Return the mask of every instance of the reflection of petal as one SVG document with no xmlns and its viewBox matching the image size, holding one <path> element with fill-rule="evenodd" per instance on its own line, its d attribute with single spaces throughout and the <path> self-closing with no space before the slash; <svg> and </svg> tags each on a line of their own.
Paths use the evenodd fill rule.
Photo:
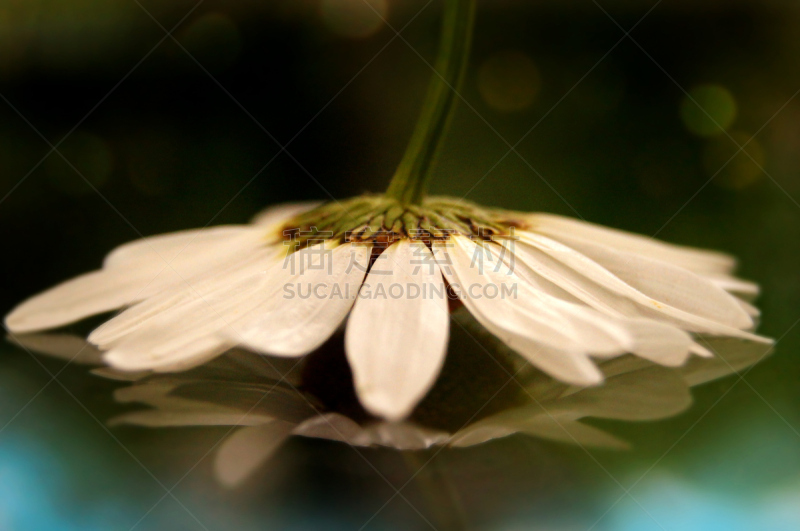
<svg viewBox="0 0 800 531">
<path fill-rule="evenodd" d="M 451 445 L 455 447 L 464 447 L 477 445 L 494 439 L 501 438 L 518 433 L 560 442 L 600 448 L 615 449 L 628 449 L 628 444 L 599 429 L 571 419 L 565 419 L 543 415 L 532 418 L 519 418 L 515 422 L 510 420 L 501 425 L 487 424 L 479 424 L 474 427 L 463 430 L 454 435 Z"/>
<path fill-rule="evenodd" d="M 557 423 L 549 417 L 541 417 L 528 429 L 521 429 L 520 433 L 548 439 L 569 444 L 576 444 L 582 446 L 619 450 L 629 449 L 628 443 L 600 429 L 577 421 L 561 420 Z"/>
<path fill-rule="evenodd" d="M 138 384 L 120 388 L 114 391 L 114 398 L 117 402 L 124 403 L 136 403 L 153 404 L 162 403 L 166 396 L 180 385 L 180 380 L 173 378 L 154 378 Z"/>
<path fill-rule="evenodd" d="M 176 392 L 183 389 L 184 385 L 179 378 L 157 378 L 135 385 L 118 389 L 114 393 L 115 400 L 122 403 L 140 403 L 149 405 L 155 409 L 130 412 L 111 419 L 110 424 L 129 424 L 153 427 L 204 425 L 260 425 L 275 419 L 265 411 L 259 411 L 254 408 L 238 408 L 211 401 L 211 396 L 206 400 L 199 400 L 179 396 Z M 273 409 L 278 411 L 279 416 L 287 413 L 279 408 L 280 401 L 275 401 Z"/>
<path fill-rule="evenodd" d="M 682 412 L 691 402 L 689 387 L 732 374 L 752 365 L 769 353 L 771 345 L 735 339 L 698 337 L 699 346 L 713 352 L 714 358 L 691 358 L 683 367 L 668 369 L 631 354 L 597 362 L 605 377 L 605 385 L 589 388 L 570 386 L 538 372 L 517 376 L 530 394 L 531 400 L 526 406 L 515 400 L 512 406 L 468 425 L 451 436 L 433 424 L 375 422 L 356 413 L 355 419 L 326 408 L 324 401 L 317 398 L 293 370 L 295 359 L 273 359 L 271 368 L 259 355 L 239 350 L 233 351 L 204 366 L 185 373 L 169 374 L 144 373 L 130 376 L 141 379 L 114 392 L 116 400 L 123 403 L 139 402 L 151 408 L 127 413 L 112 419 L 111 424 L 133 424 L 150 427 L 227 425 L 243 426 L 222 444 L 215 465 L 217 477 L 228 487 L 239 484 L 268 459 L 287 437 L 295 435 L 333 440 L 359 446 L 383 446 L 401 450 L 418 450 L 439 445 L 461 447 L 474 445 L 517 433 L 565 443 L 617 449 L 626 447 L 624 442 L 601 430 L 582 422 L 586 418 L 644 421 L 664 418 Z M 80 340 L 64 335 L 22 337 L 28 347 L 62 358 L 85 346 Z M 441 403 L 425 403 L 425 418 L 440 418 L 449 423 L 454 404 L 446 399 Z M 286 373 L 298 382 L 304 393 L 280 381 Z M 115 378 L 128 376 L 111 371 Z M 452 399 L 461 400 L 464 396 L 456 394 Z M 457 363 L 450 370 L 460 370 Z"/>
<path fill-rule="evenodd" d="M 7 336 L 10 341 L 28 350 L 67 360 L 73 363 L 84 365 L 103 365 L 102 353 L 83 339 L 73 335 L 65 334 L 22 334 Z"/>
<path fill-rule="evenodd" d="M 304 364 L 305 358 L 300 360 L 288 358 L 272 357 L 268 358 L 242 349 L 233 349 L 224 356 L 216 359 L 200 370 L 211 375 L 227 375 L 235 377 L 244 374 L 248 374 L 254 379 L 258 380 L 262 379 L 275 382 L 282 381 L 293 386 L 300 385 L 302 368 Z"/>
<path fill-rule="evenodd" d="M 401 240 L 388 248 L 374 264 L 366 280 L 371 294 L 357 301 L 348 322 L 346 332 L 346 352 L 353 374 L 356 391 L 364 407 L 374 414 L 392 420 L 405 418 L 434 384 L 444 362 L 447 345 L 449 322 L 448 302 L 441 274 L 429 250 L 422 244 Z M 391 296 L 392 286 L 401 285 L 403 292 L 399 299 Z M 411 285 L 419 290 L 414 298 L 411 293 Z M 383 297 L 376 295 L 382 287 L 385 293 Z"/>
<path fill-rule="evenodd" d="M 450 446 L 457 447 L 466 447 L 481 444 L 493 440 L 510 436 L 519 432 L 518 426 L 509 424 L 476 423 L 455 433 L 450 440 Z"/>
<path fill-rule="evenodd" d="M 421 450 L 446 442 L 450 437 L 448 433 L 442 431 L 429 429 L 417 426 L 411 423 L 394 423 L 382 422 L 368 426 L 366 430 L 373 444 L 403 450 Z"/>
<path fill-rule="evenodd" d="M 419 450 L 446 443 L 450 436 L 447 432 L 426 428 L 410 423 L 398 423 L 380 422 L 363 427 L 349 418 L 337 413 L 329 413 L 314 417 L 300 424 L 293 432 L 296 435 L 340 441 L 357 446 L 382 446 L 402 450 Z"/>
<path fill-rule="evenodd" d="M 465 446 L 518 432 L 564 442 L 607 447 L 620 447 L 620 441 L 598 429 L 576 422 L 581 419 L 587 417 L 634 421 L 654 420 L 675 415 L 689 407 L 691 400 L 687 385 L 675 371 L 655 366 L 645 368 L 608 377 L 603 387 L 583 389 L 567 395 L 495 414 L 460 431 L 454 437 L 456 446 Z"/>
<path fill-rule="evenodd" d="M 121 371 L 108 367 L 98 367 L 89 372 L 95 375 L 106 379 L 127 382 L 135 382 L 153 374 L 149 371 L 141 371 L 129 372 Z"/>
<path fill-rule="evenodd" d="M 157 427 L 223 426 L 256 426 L 265 424 L 274 420 L 270 417 L 255 415 L 245 415 L 240 411 L 219 407 L 215 407 L 203 404 L 202 407 L 172 407 L 131 412 L 112 418 L 109 422 L 110 426 L 126 424 L 153 428 Z"/>
<path fill-rule="evenodd" d="M 265 415 L 294 423 L 299 422 L 317 414 L 319 405 L 315 403 L 314 398 L 303 394 L 295 389 L 287 388 L 274 384 L 264 384 L 244 383 L 233 381 L 186 381 L 171 393 L 172 397 L 215 405 L 220 405 L 240 411 L 258 415 Z"/>
<path fill-rule="evenodd" d="M 740 371 L 759 362 L 771 354 L 773 346 L 754 342 L 738 340 L 734 338 L 700 338 L 700 344 L 712 351 L 715 357 L 710 359 L 693 359 L 679 370 L 688 384 L 693 386 L 723 377 Z"/>
<path fill-rule="evenodd" d="M 673 371 L 659 367 L 651 367 L 643 370 L 622 374 L 608 379 L 602 388 L 585 389 L 556 401 L 550 409 L 551 413 L 565 414 L 577 418 L 590 417 L 631 421 L 655 420 L 675 415 L 683 411 L 691 405 L 692 399 L 688 388 L 680 376 Z"/>
<path fill-rule="evenodd" d="M 600 365 L 607 379 L 608 378 L 630 372 L 644 369 L 652 366 L 652 363 L 638 357 L 628 355 L 630 356 L 624 356 L 607 361 L 604 362 Z"/>
<path fill-rule="evenodd" d="M 216 477 L 221 484 L 229 488 L 235 487 L 245 480 L 271 457 L 280 446 L 290 435 L 294 425 L 280 421 L 274 421 L 264 425 L 243 428 L 235 432 L 222 443 L 217 451 L 214 461 L 214 472 Z"/>
<path fill-rule="evenodd" d="M 309 419 L 298 425 L 293 432 L 296 435 L 300 435 L 313 438 L 318 438 L 344 442 L 356 446 L 367 446 L 371 444 L 371 440 L 360 425 L 351 419 L 343 415 L 336 413 L 326 413 Z"/>
</svg>

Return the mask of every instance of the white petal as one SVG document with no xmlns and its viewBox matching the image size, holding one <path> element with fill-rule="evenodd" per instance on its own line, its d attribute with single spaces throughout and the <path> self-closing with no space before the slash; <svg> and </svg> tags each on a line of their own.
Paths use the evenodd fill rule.
<svg viewBox="0 0 800 531">
<path fill-rule="evenodd" d="M 507 244 L 509 249 L 513 248 L 518 261 L 514 264 L 515 270 L 519 275 L 541 287 L 546 282 L 558 288 L 563 287 L 565 294 L 556 297 L 563 299 L 581 301 L 609 316 L 617 317 L 612 322 L 603 324 L 611 332 L 616 324 L 617 335 L 625 331 L 630 337 L 628 351 L 660 364 L 671 366 L 681 365 L 689 354 L 689 348 L 692 343 L 691 337 L 677 326 L 643 318 L 629 318 L 625 315 L 639 315 L 630 302 L 584 277 L 572 269 L 548 256 L 537 249 L 524 243 L 511 246 Z"/>
<path fill-rule="evenodd" d="M 574 330 L 569 320 L 542 302 L 540 295 L 536 293 L 512 271 L 506 270 L 495 271 L 497 257 L 492 246 L 477 243 L 460 236 L 454 236 L 446 243 L 435 243 L 436 258 L 447 280 L 473 315 L 484 325 L 506 342 L 524 338 L 539 341 L 555 348 L 579 350 L 583 347 L 571 334 Z M 473 262 L 474 257 L 482 253 L 493 257 L 494 262 L 483 266 Z M 498 296 L 482 296 L 486 294 L 492 295 L 498 289 Z"/>
<path fill-rule="evenodd" d="M 740 296 L 750 299 L 758 295 L 760 291 L 759 286 L 755 283 L 726 275 L 709 275 L 705 277 L 707 279 L 717 286 L 724 290 L 734 294 Z"/>
<path fill-rule="evenodd" d="M 545 287 L 549 284 L 564 291 L 564 295 L 554 294 L 557 298 L 578 301 L 588 305 L 608 316 L 614 317 L 613 322 L 605 324 L 606 329 L 613 330 L 614 323 L 619 330 L 617 336 L 624 331 L 631 336 L 628 351 L 661 364 L 674 366 L 683 363 L 689 354 L 690 336 L 675 326 L 647 319 L 625 317 L 629 315 L 639 315 L 631 302 L 596 283 L 539 249 L 523 241 L 518 242 L 504 241 L 505 248 L 514 255 L 513 267 L 516 272 L 539 288 Z"/>
<path fill-rule="evenodd" d="M 280 356 L 300 356 L 310 352 L 319 346 L 332 335 L 344 319 L 352 306 L 366 272 L 371 250 L 368 245 L 343 244 L 321 254 L 321 250 L 308 248 L 293 254 L 289 259 L 294 260 L 295 271 L 288 265 L 282 264 L 275 272 L 269 293 L 264 294 L 264 303 L 230 324 L 221 331 L 222 337 L 257 351 Z M 306 267 L 310 260 L 315 260 L 313 267 Z"/>
<path fill-rule="evenodd" d="M 92 315 L 116 309 L 137 302 L 171 287 L 191 283 L 191 279 L 216 265 L 240 259 L 262 244 L 260 232 L 250 227 L 222 227 L 213 229 L 204 229 L 148 238 L 119 247 L 106 258 L 104 269 L 86 274 L 67 281 L 29 299 L 18 306 L 5 319 L 6 324 L 13 332 L 28 332 L 61 326 Z"/>
<path fill-rule="evenodd" d="M 219 356 L 235 345 L 218 337 L 214 332 L 227 324 L 226 318 L 231 319 L 229 314 L 214 315 L 212 310 L 203 309 L 202 313 L 197 314 L 197 321 L 189 321 L 183 326 L 165 324 L 161 326 L 147 328 L 143 331 L 125 338 L 104 354 L 104 360 L 114 368 L 125 371 L 133 371 L 150 370 L 158 372 L 169 372 L 185 370 L 196 367 Z M 188 320 L 193 317 L 189 313 Z"/>
<path fill-rule="evenodd" d="M 260 305 L 272 289 L 271 273 L 282 266 L 279 262 L 266 271 L 258 271 L 265 266 L 255 264 L 240 276 L 222 278 L 203 289 L 181 293 L 182 300 L 158 309 L 138 326 L 121 336 L 106 354 L 105 359 L 116 368 L 131 371 L 147 369 L 167 371 L 174 366 L 191 366 L 197 362 L 206 361 L 234 345 L 235 341 L 220 336 L 218 332 L 232 323 L 237 318 Z M 142 305 L 149 305 L 149 300 Z M 128 310 L 135 313 L 137 309 Z"/>
<path fill-rule="evenodd" d="M 233 265 L 227 264 L 212 268 L 203 275 L 150 298 L 125 310 L 96 329 L 89 336 L 89 341 L 104 348 L 135 332 L 183 321 L 183 326 L 190 324 L 189 313 L 199 306 L 218 313 L 222 308 L 213 306 L 210 301 L 217 301 L 235 292 L 235 286 L 242 286 L 246 297 L 252 294 L 254 286 L 263 285 L 262 279 L 266 279 L 264 273 L 281 262 L 277 257 L 282 249 L 272 246 L 254 252 Z"/>
<path fill-rule="evenodd" d="M 722 253 L 674 245 L 640 235 L 551 214 L 533 214 L 530 218 L 533 230 L 562 241 L 567 237 L 571 241 L 593 242 L 673 264 L 700 273 L 728 273 L 735 267 L 735 258 Z"/>
<path fill-rule="evenodd" d="M 167 291 L 159 296 L 155 296 L 132 306 L 119 313 L 91 332 L 88 337 L 88 341 L 104 349 L 109 348 L 126 336 L 136 332 L 143 327 L 152 324 L 153 319 L 161 316 L 166 312 L 174 311 L 176 308 L 185 306 L 187 299 L 191 298 L 191 290 L 184 290 L 179 288 Z"/>
<path fill-rule="evenodd" d="M 149 280 L 138 274 L 121 274 L 97 271 L 71 279 L 25 301 L 12 310 L 5 318 L 5 323 L 9 330 L 16 333 L 24 333 L 58 327 L 93 315 L 116 309 L 136 301 Z"/>
<path fill-rule="evenodd" d="M 741 299 L 737 299 L 737 302 L 740 306 L 749 316 L 755 320 L 760 317 L 761 313 L 759 309 L 751 304 Z"/>
<path fill-rule="evenodd" d="M 578 250 L 607 269 L 623 281 L 648 296 L 685 312 L 695 315 L 735 328 L 746 329 L 752 326 L 752 319 L 742 309 L 733 296 L 703 278 L 688 270 L 660 261 L 586 242 Z"/>
<path fill-rule="evenodd" d="M 105 259 L 103 264 L 104 268 L 120 268 L 133 269 L 141 267 L 163 267 L 165 263 L 195 262 L 198 258 L 207 260 L 216 258 L 207 254 L 208 248 L 235 246 L 240 238 L 252 239 L 263 233 L 257 229 L 247 226 L 219 226 L 210 228 L 195 229 L 147 237 L 124 244 L 113 250 Z"/>
<path fill-rule="evenodd" d="M 579 301 L 609 315 L 620 316 L 637 315 L 634 304 L 623 297 L 613 292 L 597 282 L 597 274 L 593 277 L 585 275 L 580 268 L 589 259 L 578 260 L 567 255 L 560 261 L 527 240 L 532 240 L 542 246 L 546 246 L 551 253 L 577 253 L 566 247 L 537 235 L 524 233 L 519 241 L 508 241 L 504 243 L 509 252 L 513 254 L 515 260 L 513 267 L 521 276 L 527 274 L 525 278 L 536 284 L 536 278 L 545 279 L 565 292 L 559 296 L 564 299 Z M 544 284 L 540 279 L 538 286 Z M 606 270 L 605 276 L 611 276 Z"/>
<path fill-rule="evenodd" d="M 690 345 L 690 352 L 702 358 L 714 358 L 714 353 L 707 348 L 695 342 Z"/>
<path fill-rule="evenodd" d="M 200 366 L 218 357 L 230 349 L 233 345 L 210 338 L 203 338 L 185 346 L 180 352 L 162 359 L 155 363 L 148 359 L 143 365 L 137 361 L 129 364 L 133 367 L 125 370 L 136 372 L 143 370 L 150 370 L 158 373 L 183 372 Z M 118 358 L 112 358 L 107 355 L 103 357 L 107 363 L 118 368 L 125 366 L 127 362 L 132 362 L 132 357 L 121 363 Z"/>
<path fill-rule="evenodd" d="M 560 379 L 581 385 L 598 384 L 603 376 L 586 356 L 587 348 L 591 348 L 576 331 L 588 322 L 560 312 L 540 294 L 531 288 L 511 271 L 496 271 L 493 266 L 479 267 L 472 263 L 473 256 L 483 251 L 477 248 L 478 244 L 460 236 L 454 236 L 447 247 L 442 242 L 435 245 L 437 260 L 450 285 L 462 291 L 462 301 L 479 322 L 510 347 L 524 356 L 536 366 Z M 489 286 L 507 294 L 517 289 L 517 298 L 481 296 Z"/>
<path fill-rule="evenodd" d="M 286 248 L 268 237 L 263 229 L 251 227 L 242 227 L 229 230 L 204 229 L 216 233 L 213 237 L 196 238 L 179 249 L 173 248 L 166 253 L 154 254 L 151 246 L 141 249 L 140 260 L 130 260 L 121 265 L 111 265 L 105 266 L 111 271 L 130 271 L 134 269 L 141 275 L 152 279 L 145 285 L 137 298 L 141 300 L 160 294 L 172 287 L 191 290 L 196 282 L 221 268 L 235 267 L 239 264 L 266 250 L 270 250 L 271 254 L 277 254 Z"/>
<path fill-rule="evenodd" d="M 524 307 L 532 305 L 527 311 L 538 315 L 545 312 L 544 307 L 556 312 L 572 323 L 571 336 L 593 355 L 617 355 L 630 350 L 635 346 L 627 321 L 618 319 L 622 314 L 607 306 L 600 305 L 600 312 L 583 304 L 583 295 L 578 288 L 576 298 L 569 293 L 573 290 L 569 282 L 564 282 L 564 277 L 551 270 L 554 263 L 546 264 L 540 261 L 534 262 L 530 261 L 533 252 L 538 251 L 528 246 L 514 245 L 507 241 L 503 245 L 505 249 L 502 260 L 508 267 L 507 273 L 510 272 L 528 282 L 520 285 L 522 298 L 513 300 Z M 485 249 L 496 254 L 499 252 L 496 246 L 487 243 Z"/>
<path fill-rule="evenodd" d="M 228 488 L 236 487 L 249 477 L 275 453 L 291 433 L 293 425 L 280 421 L 275 421 L 261 426 L 247 427 L 239 430 L 225 440 L 221 445 L 215 456 L 214 469 L 215 476 L 222 485 Z"/>
<path fill-rule="evenodd" d="M 533 365 L 556 379 L 573 385 L 584 386 L 590 386 L 600 384 L 603 380 L 603 375 L 592 360 L 585 353 L 551 348 L 531 340 L 514 341 L 510 346 Z"/>
<path fill-rule="evenodd" d="M 668 267 L 674 274 L 672 279 L 679 278 L 694 286 L 720 303 L 723 311 L 715 305 L 710 305 L 695 293 L 689 293 L 685 286 L 675 292 L 676 296 L 669 294 L 669 286 L 664 284 L 663 280 L 652 280 L 655 286 L 647 285 L 647 290 L 654 290 L 662 295 L 666 295 L 667 300 L 659 301 L 643 293 L 583 253 L 592 244 L 582 244 L 580 252 L 541 235 L 524 232 L 520 234 L 522 241 L 536 247 L 582 274 L 588 279 L 614 293 L 635 302 L 638 313 L 642 316 L 677 324 L 686 330 L 711 334 L 728 335 L 756 340 L 758 336 L 742 331 L 733 326 L 752 322 L 733 297 L 686 270 L 682 271 L 663 263 L 656 267 L 660 274 Z M 648 259 L 629 254 L 624 258 L 618 258 L 618 271 L 631 278 L 642 277 L 641 271 L 636 271 L 625 260 L 630 258 L 630 262 L 638 262 L 642 268 L 646 266 L 641 262 Z M 670 302 L 688 308 L 692 307 L 701 312 L 714 315 L 717 319 L 712 319 L 674 307 Z M 722 322 L 718 319 L 728 319 L 729 323 Z M 621 311 L 625 311 L 624 305 L 620 305 Z M 652 279 L 652 269 L 648 277 Z M 649 260 L 649 264 L 658 263 Z M 686 275 L 692 275 L 689 280 Z"/>
<path fill-rule="evenodd" d="M 376 415 L 392 420 L 398 420 L 409 415 L 416 405 L 433 385 L 444 362 L 448 337 L 449 319 L 447 296 L 441 274 L 430 251 L 423 243 L 401 240 L 387 248 L 375 262 L 362 289 L 363 296 L 358 299 L 347 324 L 346 337 L 346 352 L 353 374 L 356 390 L 360 400 L 367 410 Z M 398 287 L 403 291 L 399 297 L 392 297 L 392 288 L 399 294 Z"/>
<path fill-rule="evenodd" d="M 588 266 L 589 259 L 570 259 L 569 254 L 578 254 L 552 240 L 534 237 L 535 241 L 555 254 L 560 253 L 567 255 L 564 263 L 554 258 L 535 246 L 525 242 L 526 234 L 520 242 L 505 242 L 506 247 L 513 252 L 516 259 L 515 270 L 521 275 L 538 276 L 566 292 L 560 298 L 573 299 L 584 303 L 609 316 L 616 317 L 619 326 L 624 328 L 633 338 L 629 351 L 660 364 L 673 366 L 682 364 L 687 357 L 691 338 L 677 326 L 641 318 L 642 313 L 637 309 L 635 303 L 598 283 L 579 272 L 578 268 Z M 610 278 L 611 274 L 604 270 L 601 275 L 594 275 L 595 279 L 604 280 L 603 275 Z M 595 270 L 602 270 L 601 266 L 593 264 Z"/>
<path fill-rule="evenodd" d="M 637 319 L 625 321 L 627 327 L 634 337 L 634 345 L 630 352 L 658 364 L 668 366 L 681 366 L 689 356 L 693 342 L 690 335 L 676 326 L 651 320 Z"/>
</svg>

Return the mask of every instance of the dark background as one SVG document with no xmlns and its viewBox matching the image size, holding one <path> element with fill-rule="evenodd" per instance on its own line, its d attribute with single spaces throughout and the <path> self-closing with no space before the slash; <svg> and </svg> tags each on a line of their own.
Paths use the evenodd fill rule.
<svg viewBox="0 0 800 531">
<path fill-rule="evenodd" d="M 481 451 L 461 451 L 443 458 L 461 481 L 473 521 L 488 529 L 587 529 L 600 518 L 595 529 L 797 529 L 800 519 L 795 501 L 800 491 L 800 365 L 800 274 L 800 96 L 800 5 L 790 1 L 664 1 L 654 2 L 613 0 L 575 1 L 480 1 L 474 51 L 460 107 L 431 191 L 518 210 L 558 212 L 684 244 L 721 249 L 741 257 L 741 275 L 763 285 L 761 333 L 779 339 L 775 354 L 740 381 L 734 377 L 696 389 L 696 407 L 676 419 L 648 425 L 609 425 L 636 445 L 626 454 L 596 453 L 516 437 Z M 439 0 L 369 0 L 378 11 L 386 7 L 389 28 L 360 0 L 205 1 L 199 5 L 179 0 L 0 0 L 0 238 L 2 242 L 0 313 L 50 285 L 96 267 L 112 247 L 141 236 L 212 224 L 243 223 L 264 206 L 285 201 L 338 198 L 384 190 L 404 149 L 431 71 L 441 13 Z M 219 433 L 201 432 L 186 452 L 175 450 L 182 434 L 123 429 L 110 436 L 87 412 L 102 420 L 111 410 L 110 383 L 86 379 L 80 369 L 67 368 L 57 382 L 27 353 L 5 345 L 0 360 L 0 529 L 130 529 L 163 494 L 217 441 Z M 298 441 L 282 452 L 278 465 L 243 492 L 225 493 L 214 487 L 204 462 L 166 499 L 136 529 L 255 529 L 358 528 L 393 493 L 358 456 L 329 443 Z M 369 527 L 376 529 L 424 528 L 421 518 L 398 497 Z M 408 475 L 397 456 L 377 451 L 369 455 L 400 485 Z M 634 502 L 628 497 L 604 516 L 606 509 L 647 470 Z M 189 516 L 179 503 L 189 506 L 202 523 Z"/>
</svg>

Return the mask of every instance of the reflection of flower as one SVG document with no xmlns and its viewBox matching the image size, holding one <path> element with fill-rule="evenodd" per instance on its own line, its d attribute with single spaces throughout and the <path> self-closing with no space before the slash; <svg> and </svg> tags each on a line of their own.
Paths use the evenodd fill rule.
<svg viewBox="0 0 800 531">
<path fill-rule="evenodd" d="M 691 352 L 705 357 L 710 353 L 693 341 L 689 333 L 763 340 L 748 332 L 758 311 L 738 297 L 754 296 L 758 287 L 731 277 L 734 260 L 718 253 L 679 247 L 561 217 L 494 210 L 446 198 L 428 198 L 422 206 L 402 206 L 382 196 L 368 197 L 316 207 L 289 205 L 268 210 L 251 225 L 212 228 L 158 236 L 122 246 L 108 256 L 102 269 L 66 282 L 19 305 L 5 320 L 12 333 L 54 328 L 91 315 L 130 306 L 89 335 L 89 340 L 105 351 L 104 360 L 120 370 L 178 371 L 197 366 L 238 345 L 274 356 L 295 357 L 313 352 L 335 332 L 351 310 L 345 342 L 358 396 L 369 412 L 391 419 L 405 418 L 433 385 L 444 361 L 449 327 L 448 307 L 456 298 L 495 336 L 538 368 L 567 383 L 592 386 L 604 378 L 590 357 L 605 359 L 630 353 L 666 366 L 682 365 Z"/>
<path fill-rule="evenodd" d="M 597 428 L 580 421 L 588 417 L 629 421 L 645 421 L 665 418 L 683 412 L 691 403 L 689 388 L 742 370 L 763 358 L 769 348 L 756 342 L 730 339 L 713 339 L 705 341 L 715 358 L 694 358 L 680 368 L 665 368 L 634 356 L 624 356 L 599 363 L 606 380 L 605 386 L 582 388 L 567 385 L 536 371 L 518 372 L 519 391 L 501 396 L 488 409 L 485 404 L 468 404 L 462 393 L 434 392 L 435 400 L 425 400 L 410 419 L 400 423 L 375 420 L 347 404 L 347 391 L 325 389 L 332 366 L 306 367 L 299 371 L 291 360 L 279 360 L 270 367 L 253 354 L 236 348 L 206 365 L 178 374 L 147 373 L 131 377 L 132 383 L 115 391 L 117 402 L 146 404 L 148 408 L 127 412 L 112 419 L 112 424 L 130 424 L 149 427 L 228 426 L 237 427 L 220 445 L 215 456 L 215 472 L 220 482 L 232 486 L 244 480 L 262 464 L 292 435 L 341 441 L 354 446 L 380 446 L 403 450 L 419 450 L 436 446 L 467 447 L 518 433 L 566 443 L 618 449 L 626 447 L 626 443 Z M 26 348 L 70 360 L 80 353 L 79 362 L 98 365 L 97 351 L 74 337 L 54 335 L 32 335 L 15 338 Z M 476 368 L 469 351 L 464 351 L 464 363 L 449 364 L 442 377 L 458 382 L 474 379 Z M 126 379 L 126 373 L 116 373 L 107 367 L 94 370 L 105 377 Z"/>
</svg>

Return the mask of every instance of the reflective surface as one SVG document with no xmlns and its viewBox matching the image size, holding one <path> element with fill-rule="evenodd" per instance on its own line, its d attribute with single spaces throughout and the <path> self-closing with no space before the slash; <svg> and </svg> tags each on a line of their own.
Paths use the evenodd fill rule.
<svg viewBox="0 0 800 531">
<path fill-rule="evenodd" d="M 9 344 L 0 347 L 0 529 L 108 530 L 107 529 L 444 529 L 461 518 L 477 530 L 796 530 L 800 524 L 800 256 L 797 35 L 800 14 L 793 2 L 486 2 L 481 8 L 472 73 L 433 191 L 530 212 L 556 212 L 739 256 L 742 276 L 762 284 L 760 333 L 779 339 L 774 354 L 752 368 L 731 364 L 744 376 L 661 371 L 645 380 L 620 374 L 610 400 L 599 390 L 565 394 L 521 372 L 524 384 L 582 446 L 554 428 L 549 416 L 526 413 L 523 422 L 506 412 L 532 400 L 513 382 L 503 387 L 517 366 L 500 354 L 496 364 L 469 337 L 456 337 L 451 351 L 471 361 L 458 368 L 472 372 L 453 380 L 443 380 L 414 419 L 426 430 L 399 432 L 368 425 L 345 388 L 323 389 L 342 365 L 303 367 L 302 375 L 319 375 L 313 395 L 319 411 L 338 411 L 359 425 L 343 421 L 339 430 L 361 444 L 352 448 L 306 423 L 305 436 L 292 436 L 273 448 L 270 455 L 236 451 L 238 488 L 220 482 L 220 454 L 251 441 L 239 433 L 262 435 L 268 407 L 249 417 L 248 427 L 232 430 L 228 422 L 264 395 L 261 364 L 238 365 L 236 392 L 217 392 L 230 371 L 179 376 L 174 392 L 165 396 L 165 375 L 130 382 L 90 374 L 90 350 L 70 364 Z M 430 71 L 420 57 L 431 58 L 438 21 L 437 3 L 374 2 L 419 56 L 388 27 L 362 15 L 342 15 L 335 2 L 206 2 L 179 23 L 194 5 L 179 1 L 141 4 L 157 22 L 132 0 L 0 2 L 0 233 L 4 242 L 2 313 L 31 294 L 81 272 L 95 268 L 113 246 L 141 236 L 208 224 L 243 222 L 264 205 L 287 200 L 338 198 L 386 186 L 412 126 Z M 510 431 L 530 431 L 462 448 L 434 444 L 426 450 L 400 452 L 390 444 L 403 437 L 404 446 L 439 442 L 463 428 L 461 442 Z M 309 421 L 304 401 L 284 426 L 290 432 Z M 142 428 L 141 424 L 214 424 L 210 426 Z M 90 322 L 62 332 L 82 337 Z M 43 344 L 27 344 L 31 351 L 54 351 Z M 178 45 L 163 33 L 175 27 Z"/>
<path fill-rule="evenodd" d="M 617 433 L 622 422 L 651 422 L 681 414 L 693 404 L 690 389 L 732 374 L 739 376 L 769 355 L 769 346 L 737 340 L 707 338 L 701 342 L 717 355 L 712 359 L 694 358 L 682 368 L 666 369 L 630 355 L 601 363 L 607 379 L 602 387 L 580 389 L 556 381 L 500 350 L 464 311 L 457 313 L 451 354 L 439 383 L 407 422 L 382 422 L 368 416 L 355 399 L 340 333 L 313 355 L 302 360 L 268 358 L 236 349 L 202 367 L 181 373 L 122 373 L 102 366 L 101 354 L 75 335 L 43 334 L 13 337 L 13 342 L 47 370 L 54 358 L 85 387 L 95 391 L 90 403 L 103 406 L 103 418 L 86 411 L 129 458 L 165 492 L 154 509 L 171 502 L 203 528 L 206 506 L 189 508 L 160 478 L 164 474 L 176 487 L 193 476 L 202 492 L 252 495 L 266 491 L 277 513 L 255 516 L 256 527 L 278 524 L 288 502 L 283 496 L 302 476 L 298 489 L 319 489 L 326 503 L 334 502 L 336 517 L 346 529 L 364 517 L 363 525 L 425 526 L 444 529 L 475 525 L 484 517 L 496 526 L 509 518 L 493 512 L 519 495 L 535 496 L 537 504 L 580 494 L 589 502 L 605 491 L 600 470 L 615 484 L 620 480 L 602 463 L 616 452 L 638 455 Z M 596 515 L 598 529 L 663 524 L 651 512 L 664 506 L 661 499 L 650 508 L 623 491 L 605 515 Z M 689 497 L 688 485 L 645 469 L 640 478 L 645 496 Z M 587 525 L 603 496 L 585 507 L 586 515 L 556 512 L 546 517 L 548 525 L 564 529 Z M 536 516 L 511 513 L 512 521 L 545 522 L 538 510 Z M 362 494 L 364 487 L 371 494 L 390 489 L 383 505 Z M 346 494 L 333 485 L 356 481 L 353 492 Z M 708 501 L 694 501 L 701 512 L 708 510 Z M 571 455 L 564 445 L 575 446 L 583 455 Z M 25 517 L 17 513 L 13 525 L 22 526 Z M 172 525 L 149 517 L 149 525 Z M 171 478 L 184 465 L 189 470 L 175 479 Z M 647 427 L 630 432 L 634 439 Z M 489 487 L 492 493 L 488 499 L 482 493 Z M 291 510 L 285 517 L 297 523 Z M 586 458 L 598 468 L 585 467 Z M 86 398 L 72 397 L 84 405 Z M 468 502 L 477 495 L 481 503 Z"/>
</svg>

